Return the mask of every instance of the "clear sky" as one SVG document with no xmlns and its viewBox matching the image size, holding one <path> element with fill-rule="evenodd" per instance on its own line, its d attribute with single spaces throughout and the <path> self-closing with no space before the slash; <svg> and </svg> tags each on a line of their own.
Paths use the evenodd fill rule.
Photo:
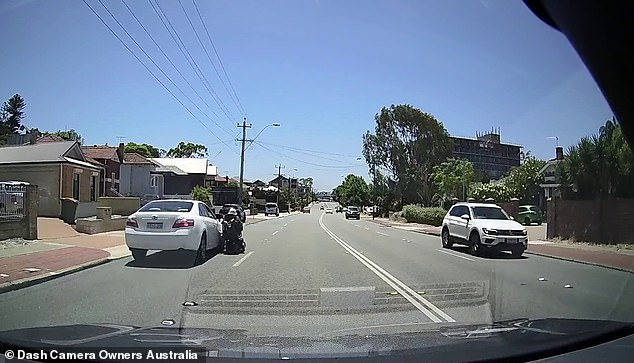
<svg viewBox="0 0 634 363">
<path fill-rule="evenodd" d="M 500 127 L 503 141 L 522 145 L 534 155 L 546 159 L 554 157 L 555 135 L 565 147 L 594 132 L 612 114 L 594 81 L 564 37 L 537 19 L 521 1 L 463 1 L 277 0 L 273 1 L 195 0 L 250 124 L 249 135 L 254 136 L 266 125 L 279 122 L 282 127 L 266 129 L 258 139 L 266 145 L 255 144 L 247 151 L 245 179 L 271 179 L 281 162 L 285 174 L 314 177 L 317 189 L 332 189 L 346 173 L 368 174 L 364 162 L 355 160 L 362 152 L 361 134 L 374 128 L 374 116 L 384 105 L 408 103 L 436 116 L 452 135 L 473 137 L 475 132 Z M 89 144 L 117 144 L 119 140 L 149 143 L 166 150 L 181 141 L 199 142 L 209 147 L 210 158 L 223 175 L 236 176 L 239 172 L 239 147 L 235 141 L 243 115 L 225 87 L 230 90 L 227 80 L 223 85 L 191 28 L 178 1 L 157 0 L 211 86 L 206 89 L 157 16 L 148 0 L 124 0 L 192 87 L 185 82 L 135 20 L 121 0 L 102 0 L 116 18 L 191 101 L 178 91 L 127 36 L 97 0 L 86 0 L 152 71 L 207 127 L 203 126 L 154 79 L 80 0 L 34 1 L 5 0 L 0 2 L 0 32 L 3 42 L 0 98 L 4 100 L 19 92 L 27 102 L 25 125 L 43 130 L 77 129 Z M 224 75 L 191 0 L 181 1 L 223 79 Z M 314 154 L 313 150 L 331 154 Z"/>
</svg>

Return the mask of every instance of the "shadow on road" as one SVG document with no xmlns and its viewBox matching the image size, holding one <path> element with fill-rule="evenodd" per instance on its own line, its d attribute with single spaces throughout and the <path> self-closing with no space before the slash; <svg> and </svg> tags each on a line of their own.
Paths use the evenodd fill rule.
<svg viewBox="0 0 634 363">
<path fill-rule="evenodd" d="M 511 252 L 503 251 L 484 251 L 480 256 L 476 256 L 485 259 L 511 259 L 518 260 L 527 259 L 528 257 L 524 255 L 517 258 L 512 256 Z M 464 246 L 456 246 L 454 245 L 451 249 L 457 252 L 460 252 L 465 254 L 471 256 L 468 251 L 468 247 Z"/>
<path fill-rule="evenodd" d="M 132 260 L 124 265 L 128 267 L 145 268 L 182 269 L 188 269 L 197 266 L 196 262 L 196 251 L 179 250 L 175 251 L 160 251 L 152 254 L 148 254 L 143 260 Z M 220 251 L 216 249 L 207 250 L 207 258 L 202 264 L 219 254 Z"/>
</svg>

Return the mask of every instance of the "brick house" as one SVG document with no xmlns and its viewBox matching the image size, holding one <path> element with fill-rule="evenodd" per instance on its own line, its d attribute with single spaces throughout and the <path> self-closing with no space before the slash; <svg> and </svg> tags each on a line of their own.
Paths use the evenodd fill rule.
<svg viewBox="0 0 634 363">
<path fill-rule="evenodd" d="M 97 199 L 100 195 L 99 177 L 104 167 L 91 163 L 89 159 L 85 157 L 78 142 L 72 141 L 48 142 L 14 146 L 0 147 L 0 180 L 24 181 L 38 186 L 39 202 L 38 215 L 42 216 L 57 217 L 61 216 L 61 198 L 73 198 L 79 202 L 77 218 L 92 215 L 92 211 L 97 203 Z"/>
<path fill-rule="evenodd" d="M 90 162 L 95 162 L 99 165 L 104 167 L 103 171 L 100 176 L 100 194 L 106 196 L 120 196 L 119 190 L 120 188 L 119 182 L 120 180 L 121 166 L 124 162 L 124 144 L 120 143 L 118 147 L 108 146 L 109 145 L 99 146 L 82 146 L 81 149 Z"/>
</svg>

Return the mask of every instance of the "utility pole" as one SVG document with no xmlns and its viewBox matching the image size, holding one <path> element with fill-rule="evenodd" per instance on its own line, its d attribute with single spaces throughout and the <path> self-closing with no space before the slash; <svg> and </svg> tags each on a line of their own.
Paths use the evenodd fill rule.
<svg viewBox="0 0 634 363">
<path fill-rule="evenodd" d="M 283 188 L 283 183 L 284 182 L 280 181 L 281 184 L 278 184 L 277 201 L 278 207 L 279 209 L 279 197 L 281 189 L 282 186 Z M 282 165 L 281 166 L 281 162 L 280 164 L 275 166 L 278 170 L 278 177 L 279 179 L 282 175 L 280 170 L 286 167 Z"/>
<path fill-rule="evenodd" d="M 372 163 L 373 183 L 373 195 L 372 218 L 374 221 L 375 217 L 377 204 L 377 194 L 376 175 L 376 164 Z"/>
<path fill-rule="evenodd" d="M 250 140 L 246 140 L 246 129 L 252 127 L 252 125 L 246 123 L 246 116 L 243 120 L 242 125 L 238 124 L 237 127 L 242 129 L 242 138 L 236 141 L 241 141 L 241 153 L 240 176 L 239 184 L 238 199 L 238 205 L 242 205 L 243 180 L 244 178 L 244 169 L 245 147 L 245 142 Z"/>
</svg>

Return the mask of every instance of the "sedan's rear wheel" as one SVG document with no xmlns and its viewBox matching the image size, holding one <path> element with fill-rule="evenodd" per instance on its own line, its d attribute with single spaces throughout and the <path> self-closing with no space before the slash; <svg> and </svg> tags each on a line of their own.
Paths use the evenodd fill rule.
<svg viewBox="0 0 634 363">
<path fill-rule="evenodd" d="M 441 235 L 442 244 L 443 248 L 452 248 L 453 244 L 453 243 L 450 239 L 448 228 L 443 228 Z"/>
<path fill-rule="evenodd" d="M 207 240 L 206 235 L 207 234 L 203 233 L 197 253 L 196 258 L 196 264 L 200 264 L 204 262 L 206 260 L 207 244 Z"/>
<path fill-rule="evenodd" d="M 141 260 L 145 258 L 147 253 L 147 249 L 145 249 L 131 248 L 132 258 L 133 256 L 134 260 Z"/>
</svg>

